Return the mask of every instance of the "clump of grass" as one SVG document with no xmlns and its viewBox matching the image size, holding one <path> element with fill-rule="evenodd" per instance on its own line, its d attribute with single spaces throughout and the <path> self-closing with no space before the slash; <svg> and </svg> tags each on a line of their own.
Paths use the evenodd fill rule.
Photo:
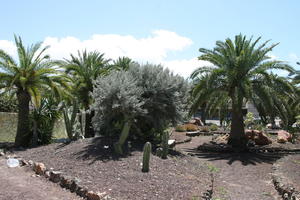
<svg viewBox="0 0 300 200">
<path fill-rule="evenodd" d="M 206 126 L 202 126 L 200 129 L 201 132 L 209 132 L 210 131 L 210 127 Z"/>
</svg>

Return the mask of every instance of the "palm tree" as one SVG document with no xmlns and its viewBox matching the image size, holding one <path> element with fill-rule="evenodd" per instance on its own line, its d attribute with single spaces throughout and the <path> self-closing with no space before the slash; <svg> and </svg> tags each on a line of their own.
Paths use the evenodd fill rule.
<svg viewBox="0 0 300 200">
<path fill-rule="evenodd" d="M 217 93 L 226 95 L 230 98 L 231 106 L 231 121 L 232 119 L 230 137 L 228 143 L 232 145 L 234 148 L 243 149 L 246 147 L 246 140 L 244 136 L 244 128 L 242 108 L 244 102 L 253 98 L 256 93 L 258 98 L 262 98 L 264 95 L 258 95 L 258 92 L 262 93 L 266 91 L 264 85 L 265 81 L 271 81 L 270 74 L 270 70 L 277 69 L 286 70 L 290 72 L 294 72 L 293 68 L 280 61 L 272 60 L 267 55 L 277 44 L 267 46 L 269 40 L 259 45 L 260 37 L 253 41 L 240 34 L 236 36 L 234 42 L 230 39 L 226 39 L 225 42 L 219 41 L 216 42 L 216 47 L 212 50 L 201 48 L 199 51 L 204 54 L 199 56 L 199 60 L 207 61 L 213 64 L 213 66 L 203 67 L 199 68 L 194 72 L 192 77 L 198 77 L 199 81 L 194 87 L 193 93 L 193 97 L 199 100 L 193 102 L 194 105 L 198 104 L 199 105 L 204 101 L 208 100 Z M 200 80 L 205 79 L 205 81 Z"/>
<path fill-rule="evenodd" d="M 45 52 L 49 47 L 41 47 L 42 43 L 37 43 L 27 48 L 24 47 L 20 37 L 15 36 L 15 44 L 17 48 L 18 62 L 17 62 L 8 54 L 4 51 L 0 49 L 0 84 L 1 88 L 6 88 L 7 91 L 16 93 L 18 102 L 18 121 L 17 132 L 15 140 L 15 146 L 27 146 L 30 141 L 29 134 L 30 130 L 29 111 L 30 113 L 29 105 L 31 101 L 37 108 L 40 104 L 42 91 L 46 88 L 51 88 L 56 94 L 60 94 L 60 86 L 62 85 L 67 86 L 63 78 L 59 75 L 59 71 L 55 68 L 56 62 L 50 60 L 49 55 L 45 55 Z"/>
<path fill-rule="evenodd" d="M 98 76 L 105 75 L 110 69 L 108 64 L 110 60 L 104 58 L 104 54 L 100 54 L 100 53 L 96 51 L 87 53 L 86 49 L 82 53 L 78 51 L 78 55 L 77 57 L 71 54 L 71 59 L 63 61 L 61 64 L 65 69 L 67 74 L 72 75 L 73 83 L 74 83 L 75 93 L 86 112 L 86 118 L 84 130 L 86 138 L 95 136 L 92 124 L 93 111 L 89 110 L 92 99 L 89 93 L 93 92 L 93 82 Z"/>
<path fill-rule="evenodd" d="M 113 62 L 113 67 L 118 70 L 126 70 L 124 71 L 128 70 L 131 64 L 135 62 L 131 60 L 133 59 L 131 59 L 127 57 L 119 57 L 118 59 Z"/>
</svg>

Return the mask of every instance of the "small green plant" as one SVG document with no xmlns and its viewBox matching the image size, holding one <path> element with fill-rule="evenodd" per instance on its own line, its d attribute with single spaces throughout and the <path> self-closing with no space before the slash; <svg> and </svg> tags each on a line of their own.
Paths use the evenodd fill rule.
<svg viewBox="0 0 300 200">
<path fill-rule="evenodd" d="M 143 150 L 143 159 L 142 168 L 142 172 L 149 172 L 149 165 L 151 153 L 152 149 L 151 144 L 152 143 L 149 142 L 145 143 Z"/>
<path fill-rule="evenodd" d="M 209 164 L 208 162 L 207 166 L 210 172 L 213 173 L 217 173 L 221 170 L 220 169 L 216 167 L 212 164 Z"/>
<path fill-rule="evenodd" d="M 246 116 L 246 119 L 244 121 L 245 127 L 247 127 L 248 129 L 249 126 L 254 124 L 254 116 L 252 112 L 248 112 Z"/>
<path fill-rule="evenodd" d="M 218 130 L 218 126 L 215 124 L 213 124 L 209 127 L 210 131 L 217 131 Z"/>
<path fill-rule="evenodd" d="M 169 133 L 166 131 L 164 131 L 162 135 L 162 145 L 161 143 L 162 147 L 162 159 L 167 159 L 168 152 L 169 148 L 168 142 L 169 138 Z"/>
<path fill-rule="evenodd" d="M 187 131 L 185 125 L 177 125 L 175 128 L 176 131 L 179 132 L 186 132 Z"/>
</svg>

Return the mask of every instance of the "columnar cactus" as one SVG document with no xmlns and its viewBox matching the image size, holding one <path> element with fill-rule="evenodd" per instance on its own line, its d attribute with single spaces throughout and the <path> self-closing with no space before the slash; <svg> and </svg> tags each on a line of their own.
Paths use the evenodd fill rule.
<svg viewBox="0 0 300 200">
<path fill-rule="evenodd" d="M 146 142 L 143 149 L 143 159 L 142 168 L 142 172 L 149 172 L 149 165 L 151 153 L 151 144 L 150 142 Z"/>
<path fill-rule="evenodd" d="M 166 131 L 164 131 L 162 137 L 162 150 L 163 148 L 162 155 L 162 159 L 167 159 L 168 151 L 169 147 L 168 143 L 169 137 L 169 133 Z"/>
</svg>

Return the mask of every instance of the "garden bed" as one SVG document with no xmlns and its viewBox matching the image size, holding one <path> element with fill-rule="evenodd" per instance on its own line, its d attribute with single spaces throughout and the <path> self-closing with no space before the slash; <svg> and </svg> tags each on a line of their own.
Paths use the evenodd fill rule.
<svg viewBox="0 0 300 200">
<path fill-rule="evenodd" d="M 94 139 L 89 139 L 73 142 L 67 145 L 63 144 L 53 144 L 14 153 L 27 160 L 31 160 L 44 163 L 48 167 L 54 168 L 54 170 L 58 170 L 69 176 L 79 178 L 82 185 L 86 186 L 89 190 L 101 192 L 105 192 L 110 196 L 117 199 L 190 199 L 194 197 L 202 197 L 210 188 L 211 179 L 206 165 L 198 160 L 188 156 L 170 156 L 167 160 L 163 160 L 155 156 L 151 156 L 150 169 L 150 173 L 141 173 L 142 151 L 132 149 L 131 153 L 127 157 L 117 158 L 106 145 L 105 147 L 99 137 Z"/>
</svg>

